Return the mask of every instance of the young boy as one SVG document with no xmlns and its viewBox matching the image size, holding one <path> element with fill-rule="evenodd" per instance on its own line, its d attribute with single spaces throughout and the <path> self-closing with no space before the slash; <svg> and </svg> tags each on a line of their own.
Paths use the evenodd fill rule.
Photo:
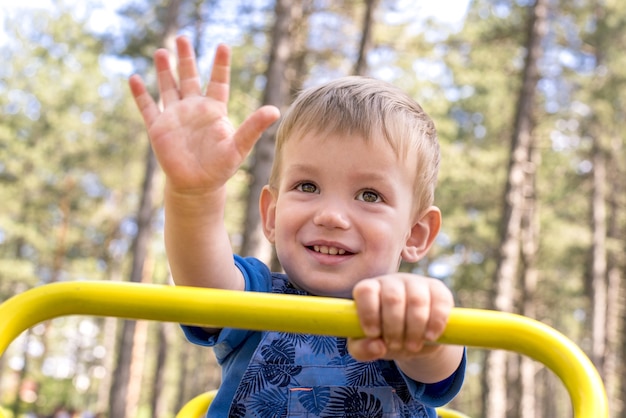
<svg viewBox="0 0 626 418">
<path fill-rule="evenodd" d="M 227 118 L 230 54 L 228 47 L 218 46 L 210 79 L 203 96 L 191 44 L 184 36 L 177 39 L 179 84 L 174 79 L 165 49 L 154 53 L 163 108 L 161 112 L 138 76 L 130 77 L 131 90 L 145 122 L 154 151 L 166 175 L 165 196 L 165 241 L 174 282 L 181 285 L 252 291 L 353 298 L 366 339 L 351 339 L 229 329 L 213 330 L 184 327 L 190 341 L 213 347 L 223 370 L 222 385 L 207 415 L 219 417 L 297 417 L 324 416 L 435 417 L 434 407 L 448 403 L 461 387 L 465 364 L 464 347 L 427 344 L 441 336 L 453 305 L 452 294 L 440 281 L 397 271 L 401 260 L 416 262 L 426 254 L 440 229 L 441 212 L 432 205 L 439 160 L 439 152 L 434 125 L 418 104 L 391 85 L 367 78 L 348 77 L 303 92 L 284 117 L 277 134 L 275 160 L 270 180 L 259 199 L 265 237 L 274 245 L 285 274 L 272 273 L 258 259 L 235 257 L 223 222 L 227 184 L 264 130 L 280 117 L 277 109 L 268 105 L 253 112 L 236 131 Z"/>
</svg>

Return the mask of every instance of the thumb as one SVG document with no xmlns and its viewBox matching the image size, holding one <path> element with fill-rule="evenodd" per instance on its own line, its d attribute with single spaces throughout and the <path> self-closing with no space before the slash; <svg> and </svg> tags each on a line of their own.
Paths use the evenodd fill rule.
<svg viewBox="0 0 626 418">
<path fill-rule="evenodd" d="M 247 117 L 234 134 L 233 138 L 242 156 L 247 155 L 265 130 L 267 129 L 280 118 L 280 111 L 274 106 L 267 105 L 260 108 Z"/>
</svg>

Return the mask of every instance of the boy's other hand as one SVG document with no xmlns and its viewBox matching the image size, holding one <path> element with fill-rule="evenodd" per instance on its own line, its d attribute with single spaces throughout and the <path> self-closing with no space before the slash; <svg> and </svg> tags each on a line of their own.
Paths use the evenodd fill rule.
<svg viewBox="0 0 626 418">
<path fill-rule="evenodd" d="M 397 273 L 361 281 L 354 288 L 353 295 L 361 325 L 366 337 L 361 339 L 350 339 L 347 347 L 354 358 L 361 361 L 370 361 L 382 358 L 399 361 L 406 361 L 434 353 L 439 346 L 426 343 L 436 341 L 445 329 L 449 315 L 454 305 L 453 297 L 450 291 L 441 281 L 417 275 L 405 273 Z"/>
</svg>

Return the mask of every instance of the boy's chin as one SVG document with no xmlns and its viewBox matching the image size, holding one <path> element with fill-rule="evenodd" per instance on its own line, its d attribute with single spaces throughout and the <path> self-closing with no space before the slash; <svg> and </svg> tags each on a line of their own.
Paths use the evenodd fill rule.
<svg viewBox="0 0 626 418">
<path fill-rule="evenodd" d="M 297 288 L 305 291 L 315 296 L 351 299 L 352 297 L 352 287 L 349 288 L 336 286 L 337 285 L 336 280 L 332 283 L 317 283 L 307 280 L 294 280 L 290 278 L 291 283 Z"/>
</svg>

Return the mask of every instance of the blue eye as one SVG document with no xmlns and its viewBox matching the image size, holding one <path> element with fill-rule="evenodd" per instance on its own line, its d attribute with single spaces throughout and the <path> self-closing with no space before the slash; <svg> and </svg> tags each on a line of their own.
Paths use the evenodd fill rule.
<svg viewBox="0 0 626 418">
<path fill-rule="evenodd" d="M 308 182 L 305 182 L 298 184 L 296 188 L 297 190 L 306 193 L 318 193 L 318 189 L 316 185 L 312 183 Z"/>
<path fill-rule="evenodd" d="M 377 193 L 371 190 L 364 190 L 358 194 L 356 198 L 361 201 L 369 203 L 377 203 L 382 201 L 381 196 Z"/>
</svg>

